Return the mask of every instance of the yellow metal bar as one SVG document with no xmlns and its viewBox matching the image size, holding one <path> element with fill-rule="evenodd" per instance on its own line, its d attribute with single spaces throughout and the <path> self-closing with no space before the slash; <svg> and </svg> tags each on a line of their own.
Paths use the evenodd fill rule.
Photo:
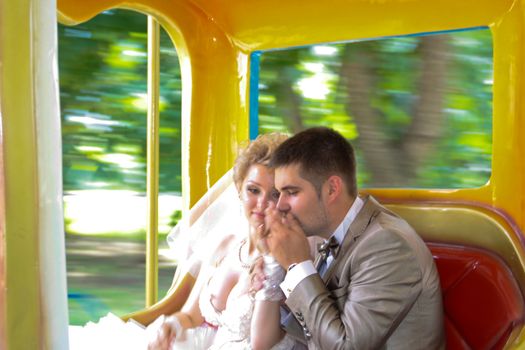
<svg viewBox="0 0 525 350">
<path fill-rule="evenodd" d="M 152 17 L 148 15 L 148 94 L 147 149 L 147 187 L 148 215 L 146 249 L 146 306 L 150 306 L 156 303 L 158 296 L 158 212 L 159 174 L 159 92 L 160 88 L 159 69 L 159 23 Z"/>
<path fill-rule="evenodd" d="M 41 287 L 39 269 L 39 248 L 38 225 L 39 211 L 38 204 L 37 157 L 35 112 L 34 83 L 34 39 L 32 31 L 35 2 L 31 0 L 2 1 L 0 15 L 0 103 L 1 133 L 3 157 L 3 172 L 5 188 L 5 221 L 0 223 L 0 241 L 4 254 L 4 269 L 0 273 L 0 286 L 3 290 L 5 303 L 1 322 L 5 328 L 3 332 L 6 338 L 0 341 L 6 349 L 39 349 L 42 337 L 42 326 Z"/>
<path fill-rule="evenodd" d="M 0 237 L 5 237 L 5 189 L 3 153 L 3 139 L 0 134 Z M 7 292 L 5 288 L 0 288 L 0 320 L 3 320 L 0 324 L 0 349 L 7 349 L 7 343 L 6 336 L 7 332 L 6 321 L 7 317 L 6 312 L 6 296 Z M 6 248 L 5 239 L 0 239 L 0 283 L 5 283 L 4 277 L 6 273 L 6 264 L 5 260 Z M 0 3 L 0 11 L 2 7 Z"/>
</svg>

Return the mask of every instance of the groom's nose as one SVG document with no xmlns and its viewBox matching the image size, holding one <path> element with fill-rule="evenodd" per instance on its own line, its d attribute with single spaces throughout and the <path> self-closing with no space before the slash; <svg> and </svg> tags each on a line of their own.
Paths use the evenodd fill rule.
<svg viewBox="0 0 525 350">
<path fill-rule="evenodd" d="M 282 213 L 287 213 L 289 212 L 291 208 L 287 200 L 283 194 L 281 194 L 277 202 L 276 208 Z"/>
</svg>

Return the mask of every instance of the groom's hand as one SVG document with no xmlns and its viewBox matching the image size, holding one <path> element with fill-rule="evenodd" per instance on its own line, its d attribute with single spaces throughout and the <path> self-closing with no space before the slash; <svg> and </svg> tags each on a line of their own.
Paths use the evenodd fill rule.
<svg viewBox="0 0 525 350">
<path fill-rule="evenodd" d="M 265 242 L 270 253 L 283 268 L 287 269 L 290 265 L 308 260 L 310 260 L 310 249 L 309 244 L 304 232 L 295 218 L 290 215 L 283 215 L 283 213 L 277 210 L 274 203 L 270 203 L 265 212 L 265 225 L 266 231 L 264 235 Z"/>
</svg>

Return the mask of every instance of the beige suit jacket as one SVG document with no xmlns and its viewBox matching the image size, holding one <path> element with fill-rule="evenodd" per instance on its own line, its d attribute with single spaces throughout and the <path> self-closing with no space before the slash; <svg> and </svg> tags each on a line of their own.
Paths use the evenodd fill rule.
<svg viewBox="0 0 525 350">
<path fill-rule="evenodd" d="M 322 278 L 317 274 L 311 275 L 301 281 L 285 301 L 295 317 L 286 327 L 288 333 L 305 344 L 310 349 L 411 349 L 440 349 L 445 347 L 442 300 L 438 274 L 431 253 L 416 232 L 402 219 L 382 206 L 371 197 L 364 198 L 365 204 L 351 225 L 335 258 Z"/>
</svg>

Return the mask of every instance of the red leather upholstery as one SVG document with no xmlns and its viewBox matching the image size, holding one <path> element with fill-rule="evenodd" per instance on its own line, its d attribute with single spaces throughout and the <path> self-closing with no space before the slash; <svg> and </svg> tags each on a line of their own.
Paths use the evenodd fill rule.
<svg viewBox="0 0 525 350">
<path fill-rule="evenodd" d="M 448 349 L 499 349 L 503 348 L 512 330 L 524 322 L 525 316 L 524 298 L 510 270 L 500 258 L 489 252 L 475 248 L 435 243 L 427 243 L 435 260 L 439 272 L 444 304 L 445 318 L 445 325 Z"/>
</svg>

